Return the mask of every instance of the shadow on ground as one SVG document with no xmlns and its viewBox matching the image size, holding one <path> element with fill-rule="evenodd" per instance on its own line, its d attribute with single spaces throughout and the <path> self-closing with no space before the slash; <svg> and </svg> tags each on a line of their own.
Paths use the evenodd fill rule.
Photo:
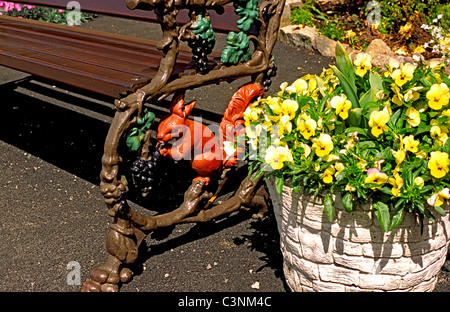
<svg viewBox="0 0 450 312">
<path fill-rule="evenodd" d="M 124 291 L 221 291 L 229 289 L 251 291 L 250 285 L 239 282 L 239 275 L 266 272 L 265 289 L 269 291 L 286 291 L 283 279 L 281 257 L 279 253 L 278 236 L 274 216 L 270 214 L 262 221 L 252 221 L 251 216 L 256 211 L 242 211 L 214 221 L 200 224 L 179 225 L 158 230 L 149 235 L 142 247 L 141 259 L 145 265 L 137 269 L 137 273 L 142 273 L 142 268 L 151 267 L 153 272 L 145 272 L 135 277 L 133 282 L 123 286 Z M 93 184 L 98 186 L 104 142 L 114 110 L 111 104 L 112 100 L 97 97 L 91 94 L 83 95 L 74 90 L 59 86 L 43 81 L 27 78 L 2 85 L 0 89 L 3 99 L 3 113 L 0 118 L 0 140 L 37 157 Z M 161 179 L 161 186 L 153 195 L 145 199 L 139 196 L 139 192 L 132 187 L 128 197 L 136 209 L 147 214 L 161 213 L 175 209 L 183 201 L 183 194 L 192 179 L 192 172 L 188 164 L 181 162 L 175 164 L 171 162 L 167 164 L 166 174 Z M 219 253 L 211 263 L 214 269 L 223 271 L 206 270 L 206 264 L 194 272 L 190 264 L 203 261 L 206 255 L 212 256 Z M 222 115 L 200 108 L 193 112 L 212 122 L 219 122 Z M 181 282 L 181 275 L 188 275 L 193 273 L 198 280 L 204 274 L 204 282 L 195 287 L 195 280 Z M 231 194 L 234 188 L 238 186 L 243 177 L 242 172 L 235 181 L 228 184 L 223 196 Z M 168 283 L 158 272 L 171 272 L 178 277 L 178 283 Z M 202 250 L 202 254 L 197 254 L 200 258 L 196 260 L 187 249 L 196 245 L 195 250 Z M 241 272 L 236 267 L 246 262 L 255 263 Z M 221 279 L 224 275 L 224 284 L 211 283 L 211 278 Z M 167 108 L 157 109 L 157 118 L 166 113 Z M 180 251 L 180 259 L 174 255 L 174 251 Z M 159 270 L 154 267 L 155 260 L 160 266 Z M 270 286 L 274 279 L 279 286 Z M 106 230 L 107 224 L 99 224 Z M 265 277 L 257 276 L 261 281 Z"/>
</svg>

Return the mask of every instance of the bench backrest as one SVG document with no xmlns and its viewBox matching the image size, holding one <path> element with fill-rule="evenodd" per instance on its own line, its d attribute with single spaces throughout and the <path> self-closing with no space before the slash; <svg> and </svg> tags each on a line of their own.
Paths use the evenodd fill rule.
<svg viewBox="0 0 450 312">
<path fill-rule="evenodd" d="M 144 10 L 137 8 L 132 10 L 127 7 L 125 0 L 79 0 L 75 1 L 63 0 L 27 0 L 25 1 L 17 0 L 13 2 L 19 3 L 68 9 L 70 10 L 75 9 L 71 2 L 79 4 L 79 9 L 83 12 L 88 12 L 102 14 L 128 18 L 140 19 L 155 22 L 159 22 L 154 11 Z M 219 32 L 239 31 L 238 30 L 236 23 L 239 18 L 235 13 L 233 6 L 228 5 L 224 9 L 224 13 L 220 15 L 213 10 L 210 10 L 211 22 L 214 29 Z M 190 21 L 188 14 L 188 10 L 182 10 L 177 17 L 177 22 L 184 24 Z"/>
<path fill-rule="evenodd" d="M 133 102 L 140 103 L 145 99 L 150 100 L 159 100 L 179 90 L 192 89 L 203 85 L 235 80 L 244 77 L 250 77 L 254 83 L 263 84 L 266 80 L 270 68 L 274 67 L 271 55 L 277 36 L 282 12 L 285 4 L 285 0 L 266 0 L 262 1 L 254 0 L 80 0 L 76 1 L 60 0 L 15 0 L 20 3 L 69 9 L 77 9 L 81 11 L 92 12 L 154 21 L 160 24 L 163 33 L 162 38 L 155 46 L 163 55 L 156 73 L 148 84 L 119 101 L 126 104 L 116 103 L 118 108 L 126 106 Z M 195 47 L 196 59 L 192 58 L 195 64 L 194 71 L 179 73 L 174 72 L 180 51 L 188 47 L 180 46 L 181 41 L 188 42 L 189 48 Z M 213 32 L 222 30 L 228 32 L 227 45 L 221 54 L 220 62 L 204 60 L 205 55 L 210 54 L 210 38 L 215 41 Z M 204 14 L 205 8 L 209 13 Z"/>
</svg>

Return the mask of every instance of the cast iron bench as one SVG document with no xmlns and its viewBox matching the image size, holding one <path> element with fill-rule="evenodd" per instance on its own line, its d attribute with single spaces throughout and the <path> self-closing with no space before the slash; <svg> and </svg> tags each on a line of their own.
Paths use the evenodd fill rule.
<svg viewBox="0 0 450 312">
<path fill-rule="evenodd" d="M 211 207 L 211 201 L 201 210 L 196 207 L 205 196 L 201 191 L 204 184 L 194 183 L 186 193 L 184 203 L 175 211 L 161 215 L 149 217 L 143 216 L 134 211 L 127 205 L 124 194 L 128 191 L 128 182 L 119 169 L 122 159 L 119 155 L 119 146 L 131 126 L 144 119 L 145 103 L 163 100 L 170 95 L 186 90 L 249 76 L 253 84 L 262 86 L 274 65 L 271 55 L 276 39 L 285 0 L 256 1 L 230 0 L 78 0 L 82 11 L 160 23 L 162 31 L 162 39 L 158 41 L 136 38 L 81 28 L 65 26 L 4 16 L 0 16 L 0 65 L 19 70 L 36 76 L 107 96 L 114 100 L 116 111 L 105 141 L 100 188 L 108 208 L 108 214 L 114 218 L 107 240 L 107 249 L 110 255 L 105 264 L 91 271 L 90 279 L 83 286 L 83 291 L 117 291 L 119 283 L 129 281 L 133 272 L 127 267 L 137 261 L 139 246 L 149 232 L 161 227 L 183 222 L 203 222 L 238 209 L 241 205 L 249 204 L 256 192 L 260 179 L 245 179 L 234 197 L 222 204 Z M 247 58 L 236 57 L 221 59 L 221 54 L 213 52 L 208 55 L 206 63 L 193 62 L 193 51 L 179 42 L 192 40 L 195 36 L 193 29 L 202 18 L 210 22 L 214 31 L 226 33 L 243 34 L 240 38 L 253 43 Z M 15 2 L 67 9 L 67 0 L 31 0 Z M 142 140 L 148 143 L 150 130 Z M 148 153 L 148 147 L 139 150 Z M 192 216 L 193 211 L 199 214 Z"/>
</svg>

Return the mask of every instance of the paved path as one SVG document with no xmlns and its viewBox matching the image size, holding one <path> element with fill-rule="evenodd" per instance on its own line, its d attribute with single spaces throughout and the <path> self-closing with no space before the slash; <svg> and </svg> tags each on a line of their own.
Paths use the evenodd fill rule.
<svg viewBox="0 0 450 312">
<path fill-rule="evenodd" d="M 2 209 L 0 220 L 1 247 L 0 252 L 0 291 L 48 291 L 79 292 L 80 286 L 67 284 L 67 275 L 79 264 L 81 271 L 81 282 L 88 278 L 89 270 L 103 263 L 106 258 L 105 240 L 110 220 L 98 188 L 103 143 L 113 114 L 110 101 L 33 79 L 21 73 L 0 68 L 0 92 L 2 100 L 2 113 L 0 117 L 0 205 Z M 181 225 L 152 234 L 147 240 L 143 272 L 121 288 L 122 292 L 177 291 L 211 292 L 220 291 L 240 292 L 246 291 L 285 292 L 276 226 L 272 216 L 262 221 L 251 220 L 249 213 L 240 213 L 217 222 L 200 225 Z M 274 53 L 279 71 L 268 94 L 275 92 L 283 81 L 291 82 L 305 73 L 319 73 L 331 60 L 312 52 L 277 43 Z M 223 113 L 231 94 L 244 82 L 205 87 L 200 91 L 189 92 L 186 97 L 199 100 L 196 110 L 207 116 Z M 155 39 L 159 38 L 158 28 L 133 21 L 100 17 L 82 27 L 101 29 Z M 443 270 L 437 290 L 449 292 L 448 271 Z M 136 209 L 144 209 L 136 203 L 131 204 Z M 251 286 L 259 282 L 259 290 Z"/>
</svg>

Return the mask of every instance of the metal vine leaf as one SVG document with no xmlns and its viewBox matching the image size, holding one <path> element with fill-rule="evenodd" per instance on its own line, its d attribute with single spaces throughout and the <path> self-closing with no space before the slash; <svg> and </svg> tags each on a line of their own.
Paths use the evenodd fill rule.
<svg viewBox="0 0 450 312">
<path fill-rule="evenodd" d="M 128 147 L 132 151 L 138 151 L 141 146 L 142 141 L 144 138 L 145 134 L 150 128 L 155 117 L 155 114 L 145 109 L 143 118 L 137 118 L 136 126 L 132 128 L 126 138 L 126 143 Z"/>
<path fill-rule="evenodd" d="M 231 32 L 228 34 L 227 41 L 228 46 L 222 51 L 221 62 L 228 65 L 235 65 L 242 61 L 248 61 L 251 57 L 251 53 L 249 45 L 249 41 L 246 34 L 254 23 L 259 17 L 258 0 L 251 0 L 247 1 L 243 0 L 234 1 L 235 12 L 241 17 L 237 22 L 237 26 L 240 31 L 239 33 Z"/>
<path fill-rule="evenodd" d="M 234 32 L 230 32 L 227 37 L 227 42 L 228 46 L 223 50 L 221 57 L 221 62 L 225 64 L 233 64 L 235 65 L 242 61 L 248 61 L 251 57 L 251 53 L 249 45 L 249 41 L 246 34 L 243 32 L 236 33 Z"/>
<path fill-rule="evenodd" d="M 259 17 L 258 0 L 252 0 L 248 1 L 244 0 L 240 0 L 234 3 L 235 9 L 235 13 L 242 17 L 237 21 L 237 26 L 240 30 L 244 32 L 248 32 L 253 24 Z"/>
</svg>

